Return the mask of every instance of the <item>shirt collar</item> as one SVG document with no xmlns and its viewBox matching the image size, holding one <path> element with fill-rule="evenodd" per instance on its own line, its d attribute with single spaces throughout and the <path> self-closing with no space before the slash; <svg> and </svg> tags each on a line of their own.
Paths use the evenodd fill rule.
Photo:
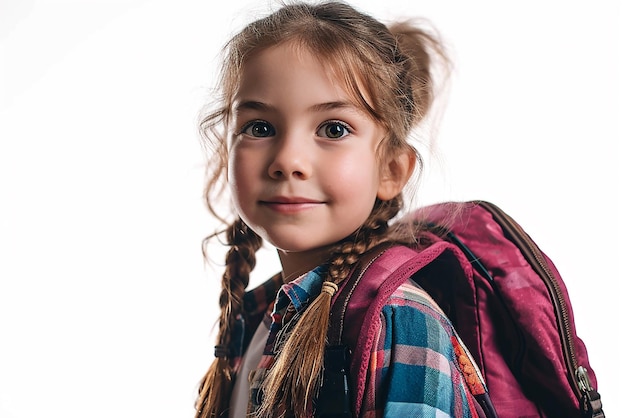
<svg viewBox="0 0 626 418">
<path fill-rule="evenodd" d="M 312 300 L 320 294 L 323 281 L 327 275 L 328 269 L 326 265 L 321 265 L 288 283 L 284 284 L 279 292 L 277 300 L 277 305 L 283 305 L 283 302 L 291 301 L 297 313 L 305 309 Z"/>
</svg>

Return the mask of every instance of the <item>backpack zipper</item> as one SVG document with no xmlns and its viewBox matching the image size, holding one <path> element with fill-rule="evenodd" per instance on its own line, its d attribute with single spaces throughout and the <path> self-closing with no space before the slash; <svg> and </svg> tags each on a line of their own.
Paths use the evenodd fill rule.
<svg viewBox="0 0 626 418">
<path fill-rule="evenodd" d="M 475 202 L 490 213 L 508 235 L 518 246 L 524 256 L 544 282 L 556 309 L 556 314 L 562 346 L 568 372 L 568 379 L 573 390 L 579 400 L 583 398 L 583 394 L 593 390 L 590 386 L 586 368 L 578 366 L 572 334 L 570 318 L 561 289 L 550 269 L 541 251 L 519 224 L 494 204 L 483 201 Z"/>
</svg>

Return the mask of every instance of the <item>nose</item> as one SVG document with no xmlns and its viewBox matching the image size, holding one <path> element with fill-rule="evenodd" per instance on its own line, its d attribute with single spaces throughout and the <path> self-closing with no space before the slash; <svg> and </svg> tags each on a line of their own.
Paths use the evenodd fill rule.
<svg viewBox="0 0 626 418">
<path fill-rule="evenodd" d="M 294 136 L 277 139 L 275 144 L 273 156 L 268 168 L 268 172 L 270 177 L 277 180 L 293 178 L 304 180 L 310 177 L 312 172 L 312 150 L 307 149 L 304 141 L 299 140 Z"/>
</svg>

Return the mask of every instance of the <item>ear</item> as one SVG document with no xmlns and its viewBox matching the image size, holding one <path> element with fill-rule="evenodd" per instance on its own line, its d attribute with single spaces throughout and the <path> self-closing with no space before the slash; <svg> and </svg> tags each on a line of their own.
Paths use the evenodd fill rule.
<svg viewBox="0 0 626 418">
<path fill-rule="evenodd" d="M 381 170 L 381 175 L 377 195 L 378 199 L 385 201 L 390 200 L 400 194 L 406 184 L 414 171 L 416 162 L 416 154 L 411 150 L 404 150 L 399 152 L 394 156 L 387 159 Z"/>
</svg>

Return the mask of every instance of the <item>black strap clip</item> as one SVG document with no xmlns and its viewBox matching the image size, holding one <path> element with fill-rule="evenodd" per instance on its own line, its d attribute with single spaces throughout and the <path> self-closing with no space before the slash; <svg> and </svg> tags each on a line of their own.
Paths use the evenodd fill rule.
<svg viewBox="0 0 626 418">
<path fill-rule="evenodd" d="M 318 418 L 353 418 L 349 376 L 350 361 L 349 348 L 345 345 L 337 345 L 335 346 L 327 346 L 325 352 L 323 380 L 319 395 L 315 403 L 315 416 Z"/>
</svg>

